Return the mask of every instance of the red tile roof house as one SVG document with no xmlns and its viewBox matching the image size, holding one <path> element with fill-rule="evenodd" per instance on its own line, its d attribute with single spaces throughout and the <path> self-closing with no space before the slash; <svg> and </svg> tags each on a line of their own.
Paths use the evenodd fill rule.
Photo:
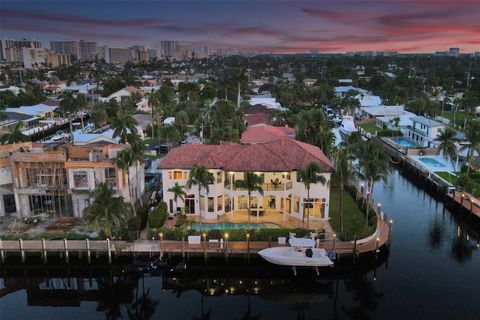
<svg viewBox="0 0 480 320">
<path fill-rule="evenodd" d="M 248 126 L 242 134 L 240 142 L 245 144 L 248 143 L 260 143 L 271 142 L 283 139 L 290 138 L 295 138 L 295 129 L 288 127 L 282 127 L 272 126 L 264 124 L 259 124 L 255 125 Z"/>
<path fill-rule="evenodd" d="M 302 220 L 303 207 L 307 197 L 307 191 L 302 182 L 297 179 L 297 170 L 302 169 L 311 162 L 317 163 L 323 170 L 322 175 L 329 181 L 333 167 L 330 161 L 319 148 L 293 139 L 288 138 L 271 142 L 252 144 L 196 145 L 185 145 L 172 149 L 160 163 L 158 167 L 162 171 L 164 200 L 167 204 L 170 213 L 174 213 L 180 210 L 184 210 L 186 214 L 213 220 L 227 214 L 234 216 L 237 212 L 247 212 L 247 191 L 235 188 L 235 180 L 243 180 L 245 172 L 250 171 L 260 175 L 264 178 L 263 189 L 263 196 L 256 192 L 252 193 L 251 209 L 253 215 L 260 215 L 268 211 Z M 195 164 L 203 165 L 214 175 L 215 181 L 209 187 L 208 193 L 202 188 L 200 195 L 198 186 L 194 185 L 191 189 L 186 188 L 187 197 L 184 201 L 180 200 L 175 204 L 173 193 L 168 191 L 175 183 L 186 186 L 190 171 Z M 310 192 L 311 205 L 310 220 L 325 220 L 329 218 L 329 182 L 324 185 L 320 184 L 311 185 Z"/>
</svg>

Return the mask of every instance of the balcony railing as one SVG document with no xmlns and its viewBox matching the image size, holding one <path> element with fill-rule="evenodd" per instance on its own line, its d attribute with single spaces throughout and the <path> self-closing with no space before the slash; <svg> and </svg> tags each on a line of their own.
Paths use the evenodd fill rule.
<svg viewBox="0 0 480 320">
<path fill-rule="evenodd" d="M 292 183 L 293 182 L 289 181 L 286 184 L 282 183 L 263 183 L 262 186 L 263 191 L 279 191 L 288 190 L 292 189 Z M 243 188 L 235 187 L 235 185 L 232 186 L 232 189 L 230 184 L 226 184 L 223 186 L 227 189 L 238 190 L 246 190 Z"/>
</svg>

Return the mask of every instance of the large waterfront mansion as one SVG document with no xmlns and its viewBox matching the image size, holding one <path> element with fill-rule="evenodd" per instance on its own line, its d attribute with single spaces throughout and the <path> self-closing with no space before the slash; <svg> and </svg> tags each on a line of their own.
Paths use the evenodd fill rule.
<svg viewBox="0 0 480 320">
<path fill-rule="evenodd" d="M 323 170 L 327 183 L 323 184 L 318 183 L 310 186 L 310 208 L 309 212 L 311 220 L 318 220 L 329 219 L 329 183 L 332 166 L 331 162 L 318 147 L 289 138 L 271 142 L 255 144 L 195 145 L 186 145 L 175 148 L 160 162 L 159 167 L 162 171 L 164 200 L 168 205 L 168 209 L 171 214 L 183 210 L 187 215 L 198 216 L 208 219 L 216 219 L 226 214 L 245 213 L 248 205 L 247 190 L 236 188 L 235 181 L 244 179 L 244 172 L 254 172 L 263 178 L 263 196 L 258 192 L 253 192 L 251 200 L 251 215 L 258 216 L 269 212 L 302 219 L 304 205 L 307 201 L 307 191 L 303 183 L 298 179 L 297 171 L 312 162 L 317 163 Z M 203 187 L 200 193 L 197 185 L 187 188 L 190 171 L 194 165 L 203 165 L 214 175 L 214 181 L 209 185 L 208 192 Z M 168 190 L 176 183 L 184 186 L 187 196 L 184 201 L 180 199 L 174 200 L 174 194 Z"/>
</svg>

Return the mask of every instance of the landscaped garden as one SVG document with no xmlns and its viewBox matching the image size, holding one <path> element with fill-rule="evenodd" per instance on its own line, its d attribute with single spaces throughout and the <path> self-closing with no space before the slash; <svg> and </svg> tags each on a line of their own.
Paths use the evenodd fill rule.
<svg viewBox="0 0 480 320">
<path fill-rule="evenodd" d="M 375 215 L 372 211 L 369 216 L 369 223 L 367 227 L 365 213 L 360 208 L 355 199 L 347 190 L 343 191 L 343 222 L 344 234 L 342 237 L 340 234 L 341 227 L 340 222 L 340 190 L 337 188 L 332 188 L 330 194 L 330 204 L 329 213 L 331 218 L 330 223 L 334 231 L 344 240 L 352 240 L 356 237 L 358 239 L 364 238 L 369 236 L 375 232 L 377 219 Z"/>
</svg>

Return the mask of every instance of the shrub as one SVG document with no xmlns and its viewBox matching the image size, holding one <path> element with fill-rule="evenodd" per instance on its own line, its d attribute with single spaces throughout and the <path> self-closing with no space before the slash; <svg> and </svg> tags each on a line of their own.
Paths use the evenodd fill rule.
<svg viewBox="0 0 480 320">
<path fill-rule="evenodd" d="M 138 230 L 143 230 L 145 227 L 147 223 L 148 219 L 148 214 L 149 208 L 147 207 L 142 207 L 137 210 L 137 217 L 139 217 L 141 221 L 141 228 Z"/>
<path fill-rule="evenodd" d="M 167 217 L 167 215 L 166 211 L 161 210 L 161 208 L 158 208 L 152 212 L 148 217 L 148 224 L 150 228 L 160 228 L 164 223 Z"/>
<path fill-rule="evenodd" d="M 401 131 L 388 129 L 382 129 L 377 132 L 377 135 L 381 137 L 389 137 L 398 136 L 402 136 L 402 135 Z"/>
<path fill-rule="evenodd" d="M 158 207 L 158 209 L 160 209 L 164 211 L 165 212 L 169 211 L 168 210 L 168 206 L 166 202 L 161 202 Z"/>
<path fill-rule="evenodd" d="M 127 224 L 128 228 L 128 230 L 133 231 L 139 231 L 143 229 L 142 226 L 142 221 L 141 217 L 137 216 L 128 220 Z"/>
</svg>

